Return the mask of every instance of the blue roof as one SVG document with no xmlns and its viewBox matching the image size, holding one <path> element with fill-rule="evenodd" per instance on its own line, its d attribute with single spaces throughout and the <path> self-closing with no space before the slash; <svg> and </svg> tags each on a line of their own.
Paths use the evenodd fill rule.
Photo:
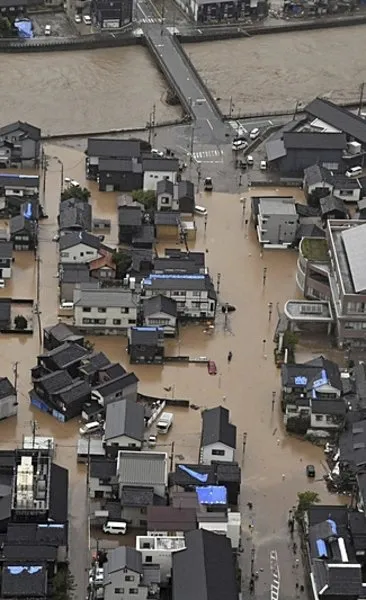
<svg viewBox="0 0 366 600">
<path fill-rule="evenodd" d="M 137 327 L 137 326 L 132 328 L 133 330 L 142 331 L 163 331 L 163 328 L 161 327 L 151 327 L 145 326 Z"/>
<path fill-rule="evenodd" d="M 207 482 L 208 478 L 208 474 L 202 474 L 195 471 L 189 468 L 184 465 L 178 465 L 178 469 L 179 468 L 188 474 L 193 478 L 202 483 L 203 483 Z"/>
<path fill-rule="evenodd" d="M 33 215 L 33 208 L 32 203 L 27 203 L 25 209 L 24 214 L 24 218 L 27 219 L 31 219 Z"/>
<path fill-rule="evenodd" d="M 331 519 L 327 519 L 327 523 L 331 526 L 332 532 L 332 533 L 336 535 L 338 534 L 336 522 L 335 521 Z"/>
<path fill-rule="evenodd" d="M 201 280 L 205 279 L 205 275 L 189 275 L 183 274 L 185 275 L 173 274 L 150 274 L 148 278 L 144 279 L 144 283 L 148 285 L 151 285 L 152 280 L 165 280 L 169 279 L 188 280 Z"/>
<path fill-rule="evenodd" d="M 225 486 L 207 486 L 205 487 L 196 487 L 197 494 L 199 503 L 208 505 L 219 504 L 227 504 L 227 491 Z"/>
<path fill-rule="evenodd" d="M 304 386 L 306 386 L 308 381 L 307 377 L 301 376 L 296 376 L 295 379 L 295 385 Z"/>
<path fill-rule="evenodd" d="M 321 377 L 313 382 L 313 389 L 317 389 L 317 388 L 327 384 L 328 383 L 328 379 L 326 371 L 323 369 L 322 368 Z"/>
<path fill-rule="evenodd" d="M 317 539 L 316 541 L 316 545 L 318 554 L 318 557 L 327 557 L 328 555 L 328 554 L 325 542 L 321 539 Z"/>
<path fill-rule="evenodd" d="M 33 38 L 32 23 L 30 20 L 15 20 L 14 25 L 18 31 L 19 37 L 30 39 Z"/>
</svg>

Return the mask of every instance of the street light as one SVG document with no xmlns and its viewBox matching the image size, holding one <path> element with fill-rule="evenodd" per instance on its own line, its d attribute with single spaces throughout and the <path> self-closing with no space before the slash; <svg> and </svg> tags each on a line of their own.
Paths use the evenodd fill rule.
<svg viewBox="0 0 366 600">
<path fill-rule="evenodd" d="M 61 176 L 60 174 L 61 179 L 60 183 L 61 193 L 63 192 L 64 184 L 64 166 L 63 161 L 59 158 L 55 156 L 54 155 L 53 159 L 57 161 L 61 168 Z"/>
</svg>

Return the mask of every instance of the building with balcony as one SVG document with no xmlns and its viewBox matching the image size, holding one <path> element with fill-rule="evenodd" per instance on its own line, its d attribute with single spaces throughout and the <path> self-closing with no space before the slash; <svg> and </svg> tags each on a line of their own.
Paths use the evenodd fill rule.
<svg viewBox="0 0 366 600">
<path fill-rule="evenodd" d="M 290 246 L 296 241 L 296 235 L 299 219 L 296 211 L 295 200 L 288 197 L 284 198 L 278 197 L 264 197 L 259 199 L 257 223 L 257 233 L 259 242 L 266 248 L 285 248 Z"/>
<path fill-rule="evenodd" d="M 339 347 L 352 344 L 353 347 L 366 347 L 366 222 L 350 220 L 346 221 L 329 220 L 327 226 L 327 237 L 330 255 L 329 278 L 332 305 L 335 319 L 337 340 Z"/>
<path fill-rule="evenodd" d="M 331 296 L 329 282 L 329 268 L 330 262 L 327 239 L 322 238 L 303 238 L 299 245 L 299 254 L 297 263 L 296 280 L 297 287 L 303 293 L 304 297 L 310 300 L 316 300 L 329 301 Z"/>
</svg>

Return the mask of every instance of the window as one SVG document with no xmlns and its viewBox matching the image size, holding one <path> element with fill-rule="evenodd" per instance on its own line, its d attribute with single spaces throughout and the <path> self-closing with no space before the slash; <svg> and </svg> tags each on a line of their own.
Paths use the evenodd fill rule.
<svg viewBox="0 0 366 600">
<path fill-rule="evenodd" d="M 113 325 L 121 325 L 121 319 L 113 319 Z"/>
<path fill-rule="evenodd" d="M 128 324 L 135 324 L 136 320 L 134 319 L 128 319 Z"/>
<path fill-rule="evenodd" d="M 326 418 L 326 422 L 329 423 L 333 422 L 333 417 L 331 415 L 327 415 Z"/>
<path fill-rule="evenodd" d="M 84 256 L 84 252 L 80 252 L 80 257 L 83 257 Z"/>
<path fill-rule="evenodd" d="M 91 311 L 91 307 L 83 307 L 83 312 L 90 313 Z"/>
<path fill-rule="evenodd" d="M 192 302 L 192 307 L 195 308 L 200 308 L 200 302 Z"/>
<path fill-rule="evenodd" d="M 145 558 L 145 562 L 148 563 L 152 563 L 152 556 L 146 556 Z"/>
<path fill-rule="evenodd" d="M 170 322 L 168 318 L 150 318 L 149 320 L 148 318 L 149 324 L 154 325 L 162 325 L 169 324 L 169 322 Z"/>
<path fill-rule="evenodd" d="M 140 513 L 143 514 L 147 514 L 147 507 L 143 507 L 140 509 Z"/>
<path fill-rule="evenodd" d="M 356 314 L 365 313 L 366 304 L 362 302 L 348 302 L 347 305 L 347 313 L 350 314 Z"/>
<path fill-rule="evenodd" d="M 366 320 L 365 322 L 359 321 L 345 321 L 344 328 L 350 330 L 359 330 L 366 329 Z"/>
<path fill-rule="evenodd" d="M 352 197 L 353 195 L 353 191 L 351 190 L 339 190 L 339 195 L 345 197 Z"/>
<path fill-rule="evenodd" d="M 128 314 L 129 312 L 129 308 L 123 307 L 121 309 L 121 314 Z"/>
<path fill-rule="evenodd" d="M 83 318 L 82 320 L 82 324 L 92 324 L 93 322 L 93 320 L 88 318 Z"/>
<path fill-rule="evenodd" d="M 95 253 L 92 251 L 86 251 L 86 255 L 92 255 Z"/>
<path fill-rule="evenodd" d="M 129 588 L 129 594 L 136 594 L 137 596 L 138 592 L 138 588 Z"/>
<path fill-rule="evenodd" d="M 100 307 L 98 309 L 98 313 L 105 313 L 107 312 L 106 308 Z"/>
<path fill-rule="evenodd" d="M 67 252 L 63 251 L 62 253 L 61 251 L 61 257 L 66 258 L 70 257 L 69 256 L 69 252 Z"/>
<path fill-rule="evenodd" d="M 315 420 L 318 422 L 323 421 L 323 416 L 321 415 L 315 415 Z"/>
<path fill-rule="evenodd" d="M 115 588 L 114 590 L 115 594 L 123 594 L 124 592 L 124 588 Z"/>
<path fill-rule="evenodd" d="M 161 200 L 161 204 L 169 204 L 170 200 L 169 197 L 162 197 Z"/>
<path fill-rule="evenodd" d="M 217 456 L 224 456 L 225 454 L 225 450 L 217 449 L 213 449 L 212 451 L 212 455 Z"/>
<path fill-rule="evenodd" d="M 131 582 L 135 580 L 134 576 L 132 575 L 126 575 L 125 577 L 125 581 Z"/>
<path fill-rule="evenodd" d="M 198 291 L 193 291 L 192 294 L 194 296 L 199 297 L 201 293 Z"/>
</svg>

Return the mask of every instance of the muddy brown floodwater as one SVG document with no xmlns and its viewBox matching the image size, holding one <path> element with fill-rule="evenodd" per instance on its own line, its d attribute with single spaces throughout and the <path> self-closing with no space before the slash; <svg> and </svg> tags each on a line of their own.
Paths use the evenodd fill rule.
<svg viewBox="0 0 366 600">
<path fill-rule="evenodd" d="M 350 100 L 358 102 L 359 94 L 359 86 L 366 76 L 366 71 L 363 55 L 366 26 L 362 25 L 357 27 L 275 34 L 236 40 L 185 45 L 185 48 L 199 72 L 215 95 L 221 98 L 220 105 L 224 113 L 229 114 L 229 100 L 231 96 L 235 106 L 234 114 L 265 111 L 269 112 L 284 109 L 294 108 L 297 102 L 306 103 L 315 97 L 324 95 L 335 100 Z"/>
<path fill-rule="evenodd" d="M 208 268 L 215 282 L 221 273 L 220 301 L 234 304 L 238 310 L 231 314 L 226 329 L 222 313 L 218 312 L 216 327 L 209 336 L 200 325 L 183 327 L 179 339 L 168 342 L 168 353 L 210 357 L 217 363 L 218 376 L 209 376 L 205 366 L 198 365 L 136 366 L 134 370 L 140 379 L 140 392 L 158 396 L 166 395 L 165 387 L 171 387 L 174 398 L 188 398 L 202 409 L 222 404 L 230 410 L 232 420 L 238 427 L 237 459 L 243 466 L 242 506 L 249 500 L 254 503 L 255 527 L 253 539 L 257 549 L 258 567 L 263 566 L 263 587 L 268 586 L 269 553 L 273 548 L 279 551 L 280 568 L 292 568 L 288 544 L 283 542 L 287 511 L 296 501 L 296 492 L 309 488 L 316 490 L 326 503 L 338 502 L 337 497 L 329 498 L 321 479 L 324 470 L 321 449 L 285 435 L 279 403 L 271 412 L 272 390 L 279 396 L 280 378 L 273 361 L 273 336 L 276 319 L 268 320 L 268 302 L 283 304 L 286 299 L 298 295 L 295 284 L 296 252 L 266 251 L 261 259 L 254 231 L 245 227 L 242 206 L 238 196 L 221 194 L 206 195 L 202 192 L 198 201 L 208 208 L 207 230 L 205 234 L 203 220 L 198 218 L 198 237 L 192 248 L 206 251 Z M 2 447 L 14 447 L 30 429 L 31 419 L 37 419 L 39 435 L 53 435 L 57 441 L 56 461 L 70 469 L 71 563 L 80 585 L 85 584 L 86 542 L 86 509 L 85 470 L 76 465 L 77 419 L 64 425 L 30 407 L 27 394 L 30 387 L 30 369 L 35 363 L 39 349 L 38 336 L 36 332 L 32 337 L 1 336 L 2 375 L 11 377 L 14 362 L 19 360 L 19 417 L 0 423 L 0 436 Z M 49 218 L 40 224 L 41 287 L 40 309 L 43 327 L 57 321 L 57 245 L 51 240 L 57 229 L 57 214 L 60 189 L 60 165 L 50 157 L 46 183 L 46 208 Z M 65 175 L 91 188 L 94 217 L 112 218 L 113 226 L 109 241 L 116 243 L 117 237 L 116 193 L 98 193 L 95 184 L 84 181 L 84 155 L 78 151 L 54 146 L 46 146 L 46 153 L 63 161 Z M 175 461 L 197 461 L 201 420 L 200 411 L 177 409 L 173 428 L 160 448 L 170 452 L 171 441 L 175 440 Z M 35 271 L 33 255 L 16 252 L 13 279 L 8 288 L 1 291 L 1 296 L 34 297 Z M 96 350 L 104 350 L 111 359 L 128 366 L 125 337 L 92 337 Z M 319 480 L 309 483 L 305 476 L 305 466 L 309 463 L 315 464 Z M 283 577 L 284 597 L 295 595 L 293 577 Z M 243 507 L 243 532 L 247 535 L 248 515 Z M 248 434 L 245 455 L 241 456 L 244 431 Z M 255 192 L 274 195 L 284 190 L 267 190 Z M 267 270 L 266 286 L 261 285 L 264 266 Z M 227 364 L 227 353 L 233 351 L 232 363 Z"/>
<path fill-rule="evenodd" d="M 156 121 L 176 119 L 180 116 L 180 107 L 170 107 L 165 103 L 164 98 L 167 85 L 155 66 L 147 50 L 141 47 L 132 46 L 115 49 L 104 49 L 70 52 L 51 52 L 31 54 L 12 54 L 2 55 L 0 79 L 1 119 L 2 124 L 20 119 L 41 127 L 43 135 L 107 130 L 113 128 L 132 128 L 145 125 L 149 120 L 149 115 L 155 103 L 156 109 Z M 142 94 L 142 80 L 144 85 Z"/>
</svg>

